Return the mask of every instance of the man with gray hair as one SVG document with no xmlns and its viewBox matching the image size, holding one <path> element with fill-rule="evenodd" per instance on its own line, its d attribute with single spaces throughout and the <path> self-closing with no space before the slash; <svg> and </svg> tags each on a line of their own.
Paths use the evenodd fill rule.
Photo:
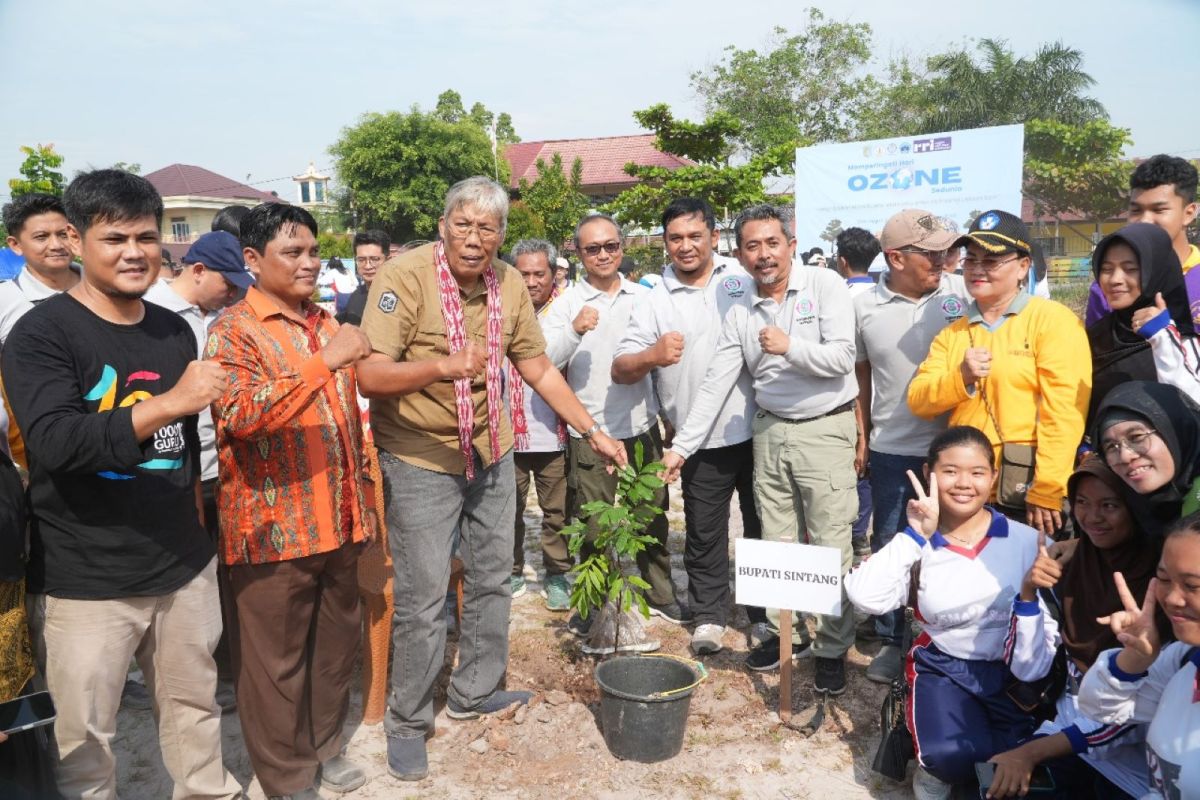
<svg viewBox="0 0 1200 800">
<path fill-rule="evenodd" d="M 560 533 L 565 523 L 566 483 L 566 426 L 540 396 L 522 380 L 516 369 L 509 364 L 506 374 L 510 412 L 514 431 L 514 464 L 516 472 L 516 504 L 513 570 L 511 581 L 514 599 L 525 592 L 524 510 L 532 475 L 543 516 L 541 534 L 542 561 L 545 572 L 542 594 L 550 611 L 568 610 L 570 589 L 565 574 L 574 566 L 565 539 Z M 562 293 L 555 282 L 556 248 L 550 242 L 539 239 L 523 239 L 512 248 L 511 256 L 524 281 L 539 320 L 545 317 L 552 302 Z"/>
<path fill-rule="evenodd" d="M 502 362 L 506 355 L 523 381 L 586 440 L 600 462 L 625 464 L 625 451 L 596 424 L 545 355 L 545 343 L 529 294 L 515 271 L 495 257 L 503 241 L 508 210 L 508 191 L 490 179 L 472 176 L 450 187 L 439 223 L 440 240 L 386 262 L 372 284 L 362 325 L 374 352 L 357 366 L 361 392 L 371 400 L 371 421 L 384 479 L 388 533 L 395 571 L 394 667 L 385 725 L 388 737 L 388 770 L 400 780 L 419 780 L 427 774 L 426 736 L 433 733 L 433 688 L 442 665 L 447 630 L 443 609 L 455 529 L 460 531 L 459 553 L 467 570 L 458 663 L 450 679 L 446 711 L 451 719 L 468 720 L 529 700 L 530 692 L 500 690 L 507 664 L 515 494 L 512 429 L 502 400 Z"/>
<path fill-rule="evenodd" d="M 854 462 L 857 437 L 854 310 L 844 280 L 832 270 L 793 268 L 794 237 L 789 210 L 764 204 L 745 209 L 734 224 L 739 262 L 753 277 L 756 285 L 726 314 L 716 352 L 686 419 L 663 460 L 671 479 L 704 442 L 744 366 L 750 370 L 757 410 L 753 423 L 754 489 L 764 540 L 795 542 L 803 534 L 810 544 L 837 548 L 841 554 L 841 573 L 847 572 L 851 563 L 851 525 L 858 511 Z M 798 641 L 791 656 L 815 655 L 815 689 L 835 696 L 845 691 L 844 656 L 854 640 L 854 613 L 843 592 L 841 615 L 818 615 L 815 641 L 810 650 L 807 629 L 796 614 Z M 780 662 L 780 641 L 774 636 L 750 652 L 746 667 L 759 671 L 773 670 Z M 778 625 L 778 611 L 768 610 L 773 624 Z"/>
<path fill-rule="evenodd" d="M 585 278 L 572 286 L 553 305 L 544 323 L 548 355 L 556 367 L 566 368 L 568 384 L 604 430 L 622 443 L 630 459 L 640 443 L 646 463 L 658 460 L 663 450 L 657 422 L 659 406 L 649 373 L 626 385 L 613 383 L 610 373 L 614 356 L 628 326 L 635 303 L 646 302 L 649 288 L 625 279 L 619 271 L 623 256 L 620 226 L 607 214 L 591 213 L 576 226 L 575 243 L 585 270 Z M 690 618 L 676 601 L 666 545 L 668 527 L 665 515 L 658 515 L 645 531 L 659 542 L 647 548 L 638 559 L 639 569 L 651 588 L 646 593 L 651 613 L 679 625 Z M 568 508 L 571 516 L 580 517 L 582 507 L 593 500 L 614 501 L 619 476 L 606 472 L 582 439 L 574 436 L 568 441 Z M 575 614 L 567 625 L 573 634 L 587 636 L 595 614 L 585 619 Z M 654 506 L 667 509 L 667 491 L 665 485 L 651 501 Z M 579 556 L 586 560 L 593 552 L 586 543 Z M 596 531 L 589 529 L 589 542 Z"/>
</svg>

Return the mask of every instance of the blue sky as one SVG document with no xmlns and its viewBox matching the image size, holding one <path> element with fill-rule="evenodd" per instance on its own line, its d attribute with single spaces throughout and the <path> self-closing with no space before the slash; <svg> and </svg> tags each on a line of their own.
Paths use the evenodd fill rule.
<svg viewBox="0 0 1200 800">
<path fill-rule="evenodd" d="M 719 60 L 724 46 L 761 47 L 774 25 L 799 26 L 804 5 L 755 0 L 728 2 L 525 0 L 517 4 L 463 0 L 453 3 L 255 0 L 170 3 L 159 0 L 0 0 L 0 65 L 5 97 L 0 144 L 0 197 L 17 171 L 20 145 L 51 141 L 67 158 L 66 171 L 137 161 L 145 173 L 174 162 L 195 164 L 291 198 L 291 175 L 303 172 L 310 160 L 329 167 L 328 146 L 364 112 L 431 106 L 446 87 L 460 91 L 468 108 L 477 99 L 494 111 L 510 112 L 523 140 L 637 133 L 631 111 L 665 100 L 682 116 L 698 118 L 702 109 L 687 80 L 691 72 Z M 823 3 L 827 16 L 872 24 L 880 63 L 902 50 L 919 57 L 971 36 L 1005 37 L 1022 54 L 1057 37 L 1081 50 L 1114 123 L 1133 129 L 1133 155 L 1169 152 L 1200 158 L 1200 106 L 1189 86 L 1200 42 L 1200 3 L 1189 0 L 1063 2 L 1028 0 L 982 3 L 903 3 L 892 0 Z"/>
</svg>

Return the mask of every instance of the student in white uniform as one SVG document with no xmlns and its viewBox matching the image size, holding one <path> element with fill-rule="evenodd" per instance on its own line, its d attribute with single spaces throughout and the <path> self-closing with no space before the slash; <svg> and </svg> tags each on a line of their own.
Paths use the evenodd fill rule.
<svg viewBox="0 0 1200 800">
<path fill-rule="evenodd" d="M 904 673 L 909 687 L 906 702 L 906 721 L 914 741 L 919 767 L 912 781 L 916 798 L 949 800 L 955 785 L 970 785 L 975 777 L 975 765 L 1017 745 L 1033 733 L 1035 721 L 1008 696 L 1012 680 L 1036 681 L 1050 672 L 1058 633 L 1033 584 L 1031 572 L 1041 560 L 1051 561 L 1038 532 L 985 506 L 997 476 L 991 443 L 979 429 L 957 425 L 938 435 L 931 443 L 925 473 L 929 481 L 928 493 L 910 471 L 916 497 L 907 504 L 908 527 L 845 578 L 847 596 L 859 611 L 881 615 L 904 605 L 915 594 L 914 611 L 924 627 L 908 655 Z"/>
<path fill-rule="evenodd" d="M 1200 797 L 1200 516 L 1194 515 L 1184 518 L 1168 531 L 1156 576 L 1140 605 L 1119 573 L 1113 575 L 1125 608 L 1105 618 L 1124 647 L 1103 652 L 1083 681 L 1079 696 L 1080 710 L 1095 719 L 1113 723 L 1148 722 L 1146 758 L 1149 769 L 1151 792 L 1145 797 L 1183 800 Z M 1163 608 L 1177 640 L 1164 646 L 1154 621 L 1157 606 Z"/>
</svg>

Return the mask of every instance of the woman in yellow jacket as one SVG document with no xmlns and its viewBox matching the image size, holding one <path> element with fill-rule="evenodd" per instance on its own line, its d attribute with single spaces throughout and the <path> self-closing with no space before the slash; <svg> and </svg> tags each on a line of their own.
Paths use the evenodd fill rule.
<svg viewBox="0 0 1200 800">
<path fill-rule="evenodd" d="M 965 316 L 948 325 L 934 338 L 930 351 L 909 386 L 908 403 L 914 415 L 929 419 L 950 411 L 949 425 L 970 425 L 985 432 L 995 447 L 998 466 L 1002 444 L 1029 445 L 1035 450 L 1034 480 L 1026 486 L 1024 507 L 996 506 L 1007 515 L 1021 520 L 1049 535 L 1060 528 L 1067 481 L 1073 470 L 1076 454 L 1082 441 L 1091 388 L 1092 367 L 1087 336 L 1081 320 L 1071 310 L 1056 302 L 1032 296 L 1026 288 L 1034 251 L 1028 231 L 1018 217 L 994 209 L 981 214 L 955 246 L 967 247 L 962 274 L 972 299 Z"/>
</svg>

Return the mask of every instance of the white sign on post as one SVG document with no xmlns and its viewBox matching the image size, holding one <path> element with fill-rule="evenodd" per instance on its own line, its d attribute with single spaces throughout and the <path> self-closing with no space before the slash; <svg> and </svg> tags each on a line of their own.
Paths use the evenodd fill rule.
<svg viewBox="0 0 1200 800">
<path fill-rule="evenodd" d="M 735 541 L 735 597 L 738 605 L 751 605 L 821 614 L 840 615 L 842 610 L 841 553 L 838 548 L 740 538 Z"/>
</svg>

